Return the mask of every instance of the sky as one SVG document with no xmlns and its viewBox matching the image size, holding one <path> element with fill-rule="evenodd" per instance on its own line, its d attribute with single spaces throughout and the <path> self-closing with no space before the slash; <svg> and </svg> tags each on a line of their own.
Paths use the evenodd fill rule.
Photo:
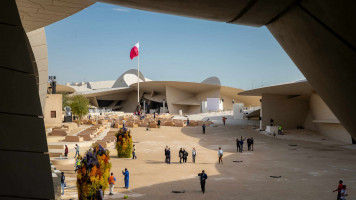
<svg viewBox="0 0 356 200">
<path fill-rule="evenodd" d="M 148 78 L 159 81 L 177 81 L 200 82 L 209 77 L 216 76 L 220 79 L 222 85 L 248 90 L 254 88 L 300 80 L 304 77 L 266 27 L 250 27 L 170 15 L 136 10 L 98 2 L 82 11 L 65 19 L 45 27 L 47 41 L 49 65 L 49 75 L 55 75 L 60 84 L 71 82 L 115 80 L 128 69 L 137 68 L 137 57 L 130 61 L 129 54 L 132 47 L 139 41 L 140 45 L 140 71 Z"/>
</svg>

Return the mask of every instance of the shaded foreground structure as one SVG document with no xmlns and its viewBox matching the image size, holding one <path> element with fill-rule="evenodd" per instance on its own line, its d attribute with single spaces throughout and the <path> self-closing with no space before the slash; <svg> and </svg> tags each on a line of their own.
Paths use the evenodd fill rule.
<svg viewBox="0 0 356 200">
<path fill-rule="evenodd" d="M 281 1 L 256 0 L 252 1 L 243 0 L 235 1 L 225 0 L 221 1 L 211 0 L 186 1 L 166 0 L 135 0 L 131 1 L 117 0 L 105 0 L 107 2 L 139 9 L 180 15 L 237 24 L 256 26 L 266 25 L 307 79 L 312 86 L 351 135 L 356 138 L 356 126 L 353 115 L 356 111 L 354 104 L 356 100 L 356 52 L 356 11 L 356 2 L 351 0 L 344 1 L 320 0 L 314 1 L 310 0 L 298 1 L 291 0 Z M 8 0 L 0 2 L 0 81 L 0 92 L 3 97 L 0 101 L 1 134 L 0 147 L 0 163 L 7 163 L 0 166 L 1 176 L 6 182 L 1 183 L 0 197 L 8 199 L 23 198 L 33 198 L 50 199 L 54 198 L 47 147 L 42 115 L 44 97 L 47 86 L 43 86 L 47 79 L 48 64 L 44 30 L 40 28 L 69 16 L 81 10 L 94 3 L 88 0 L 49 0 Z"/>
</svg>

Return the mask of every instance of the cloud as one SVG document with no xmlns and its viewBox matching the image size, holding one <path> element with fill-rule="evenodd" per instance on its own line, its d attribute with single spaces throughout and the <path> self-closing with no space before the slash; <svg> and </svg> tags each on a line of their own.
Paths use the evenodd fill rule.
<svg viewBox="0 0 356 200">
<path fill-rule="evenodd" d="M 121 8 L 113 8 L 114 11 L 121 12 L 129 12 L 129 10 Z"/>
</svg>

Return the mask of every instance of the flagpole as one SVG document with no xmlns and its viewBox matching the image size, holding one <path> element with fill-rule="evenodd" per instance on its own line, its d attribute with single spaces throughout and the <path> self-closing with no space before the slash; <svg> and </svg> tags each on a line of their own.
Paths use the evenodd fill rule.
<svg viewBox="0 0 356 200">
<path fill-rule="evenodd" d="M 139 54 L 138 57 L 138 76 L 137 74 L 138 78 L 138 95 L 137 99 L 138 101 L 138 105 L 140 105 L 139 102 Z"/>
</svg>

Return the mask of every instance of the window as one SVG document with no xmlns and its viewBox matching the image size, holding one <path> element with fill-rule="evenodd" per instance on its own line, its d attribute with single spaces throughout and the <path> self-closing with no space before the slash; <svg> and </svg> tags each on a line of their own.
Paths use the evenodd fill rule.
<svg viewBox="0 0 356 200">
<path fill-rule="evenodd" d="M 51 118 L 56 118 L 56 111 L 51 111 Z"/>
</svg>

